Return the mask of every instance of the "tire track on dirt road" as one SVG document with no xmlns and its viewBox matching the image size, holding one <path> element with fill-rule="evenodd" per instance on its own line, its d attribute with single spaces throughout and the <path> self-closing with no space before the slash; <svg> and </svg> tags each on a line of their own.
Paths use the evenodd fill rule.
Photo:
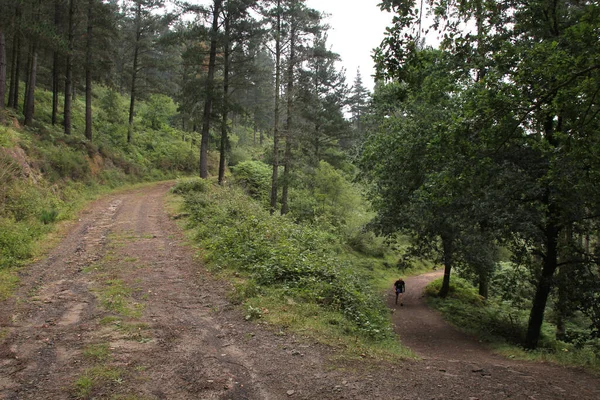
<svg viewBox="0 0 600 400">
<path fill-rule="evenodd" d="M 242 351 L 226 341 L 227 336 L 220 323 L 211 316 L 211 307 L 224 307 L 227 303 L 212 295 L 208 299 L 200 297 L 201 289 L 195 282 L 193 257 L 172 238 L 172 225 L 164 211 L 164 195 L 170 185 L 164 184 L 107 197 L 94 203 L 58 247 L 44 260 L 24 270 L 21 277 L 22 285 L 14 300 L 2 308 L 2 325 L 9 328 L 1 352 L 0 398 L 15 399 L 52 399 L 67 398 L 72 395 L 77 378 L 92 367 L 83 354 L 90 345 L 104 343 L 110 348 L 112 363 L 130 378 L 130 383 L 120 381 L 117 392 L 157 398 L 271 398 L 254 380 Z M 99 282 L 104 279 L 133 290 L 132 301 L 144 308 L 139 318 L 130 318 L 146 336 L 141 343 L 100 322 L 103 317 L 115 318 L 119 323 L 129 320 L 104 309 L 98 300 Z M 112 382 L 107 382 L 108 389 L 99 388 L 96 394 L 102 396 L 115 392 Z M 141 371 L 131 371 L 130 365 L 136 366 Z"/>
<path fill-rule="evenodd" d="M 489 355 L 487 348 L 464 352 L 474 339 L 449 336 L 447 324 L 427 325 L 417 321 L 431 321 L 436 314 L 425 307 L 418 308 L 419 283 L 408 279 L 405 305 L 392 316 L 403 340 L 422 356 L 423 360 L 382 360 L 358 350 L 317 343 L 309 334 L 288 332 L 284 327 L 272 326 L 261 320 L 251 322 L 244 319 L 243 307 L 235 307 L 227 301 L 233 285 L 211 275 L 203 266 L 175 223 L 165 212 L 165 198 L 172 183 L 160 183 L 107 196 L 92 203 L 53 251 L 43 260 L 21 270 L 21 284 L 14 298 L 0 303 L 0 399 L 183 399 L 277 400 L 282 399 L 318 400 L 395 398 L 410 399 L 595 399 L 600 398 L 600 379 L 582 371 L 541 364 L 512 361 Z M 410 334 L 404 327 L 416 329 Z"/>
</svg>

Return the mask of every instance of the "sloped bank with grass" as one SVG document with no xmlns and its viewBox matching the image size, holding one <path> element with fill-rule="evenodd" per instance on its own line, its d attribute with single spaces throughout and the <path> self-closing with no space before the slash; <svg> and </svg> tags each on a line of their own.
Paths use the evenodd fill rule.
<svg viewBox="0 0 600 400">
<path fill-rule="evenodd" d="M 528 318 L 528 309 L 527 305 L 517 306 L 518 302 L 504 300 L 495 295 L 487 299 L 482 298 L 471 283 L 458 277 L 452 277 L 448 298 L 442 299 L 437 296 L 442 283 L 441 278 L 430 283 L 425 290 L 429 305 L 441 312 L 444 318 L 457 328 L 487 343 L 498 352 L 510 358 L 553 362 L 557 364 L 584 367 L 600 374 L 600 339 L 591 337 L 587 330 L 589 323 L 582 317 L 574 319 L 568 327 L 566 340 L 558 340 L 555 335 L 557 326 L 552 323 L 552 316 L 544 323 L 538 350 L 525 350 L 521 345 L 524 341 Z M 517 289 L 513 288 L 514 293 L 518 293 Z"/>
<path fill-rule="evenodd" d="M 260 203 L 249 197 L 239 186 L 222 187 L 197 179 L 180 181 L 172 191 L 183 196 L 186 211 L 189 215 L 187 227 L 202 249 L 202 254 L 210 269 L 233 283 L 231 301 L 244 307 L 247 319 L 261 319 L 280 328 L 303 333 L 326 343 L 337 344 L 344 343 L 356 353 L 383 356 L 409 356 L 409 352 L 400 345 L 392 330 L 389 310 L 385 307 L 381 297 L 371 285 L 370 271 L 363 269 L 359 260 L 346 255 L 341 257 L 344 247 L 340 237 L 315 225 L 297 223 L 288 217 L 270 214 Z"/>
<path fill-rule="evenodd" d="M 74 101 L 72 135 L 64 135 L 61 125 L 51 125 L 50 120 L 51 94 L 44 90 L 36 90 L 36 107 L 40 117 L 29 127 L 21 127 L 22 115 L 14 110 L 0 110 L 0 301 L 10 296 L 18 281 L 15 270 L 39 254 L 50 233 L 55 230 L 57 222 L 72 219 L 87 201 L 116 188 L 137 183 L 170 179 L 195 172 L 199 150 L 189 142 L 182 141 L 184 133 L 170 126 L 168 121 L 176 111 L 172 100 L 163 96 L 158 100 L 172 104 L 173 112 L 161 115 L 158 122 L 146 117 L 156 105 L 151 102 L 140 102 L 133 143 L 126 143 L 125 97 L 111 90 L 99 86 L 94 99 L 95 118 L 93 143 L 83 137 L 83 119 L 84 105 L 82 100 Z"/>
</svg>

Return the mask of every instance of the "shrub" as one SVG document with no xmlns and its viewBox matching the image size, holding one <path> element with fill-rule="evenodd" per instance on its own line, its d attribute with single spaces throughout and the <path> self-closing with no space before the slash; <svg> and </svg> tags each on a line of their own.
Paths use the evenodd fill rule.
<svg viewBox="0 0 600 400">
<path fill-rule="evenodd" d="M 46 225 L 52 223 L 53 223 L 57 220 L 58 214 L 58 210 L 57 210 L 53 208 L 52 209 L 46 210 L 47 209 L 42 210 L 40 217 L 40 221 L 44 224 Z"/>
<path fill-rule="evenodd" d="M 197 239 L 201 240 L 206 252 L 206 259 L 214 265 L 226 265 L 245 274 L 260 286 L 270 286 L 283 287 L 289 295 L 320 304 L 324 307 L 340 311 L 352 325 L 357 333 L 373 338 L 387 337 L 391 332 L 388 315 L 380 299 L 366 283 L 368 279 L 355 275 L 352 266 L 337 258 L 335 250 L 339 244 L 338 238 L 330 232 L 321 230 L 314 226 L 300 225 L 285 217 L 273 217 L 259 204 L 250 200 L 245 194 L 235 188 L 215 188 L 211 191 L 187 194 L 185 202 L 196 227 Z"/>
<path fill-rule="evenodd" d="M 84 155 L 66 146 L 59 146 L 48 149 L 46 154 L 47 160 L 52 171 L 54 171 L 62 178 L 70 178 L 74 180 L 81 180 L 90 176 L 90 170 L 88 160 Z"/>
<path fill-rule="evenodd" d="M 203 193 L 208 191 L 211 184 L 207 180 L 200 178 L 197 177 L 193 178 L 187 178 L 179 179 L 176 184 L 172 189 L 172 192 L 176 194 L 185 194 L 197 192 Z"/>
<path fill-rule="evenodd" d="M 250 196 L 258 200 L 268 200 L 270 192 L 271 184 L 272 168 L 263 162 L 257 161 L 244 161 L 232 168 L 233 174 L 239 184 L 246 189 Z"/>
<path fill-rule="evenodd" d="M 39 231 L 30 227 L 27 224 L 4 218 L 0 218 L 0 269 L 17 266 L 32 255 L 32 243 L 35 238 L 39 236 Z"/>
</svg>

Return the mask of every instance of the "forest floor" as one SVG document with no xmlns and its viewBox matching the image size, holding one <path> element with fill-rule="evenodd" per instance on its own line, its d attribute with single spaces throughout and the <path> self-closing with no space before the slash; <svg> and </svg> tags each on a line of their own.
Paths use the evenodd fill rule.
<svg viewBox="0 0 600 400">
<path fill-rule="evenodd" d="M 165 200 L 170 184 L 162 183 L 108 196 L 94 202 L 69 229 L 64 238 L 44 259 L 20 271 L 21 284 L 15 296 L 0 304 L 0 399 L 58 399 L 81 398 L 142 399 L 418 399 L 600 399 L 600 378 L 581 370 L 508 359 L 493 354 L 484 345 L 448 326 L 437 313 L 427 308 L 420 296 L 423 288 L 438 272 L 407 279 L 407 290 L 403 307 L 395 306 L 390 282 L 389 305 L 394 311 L 393 318 L 402 341 L 422 358 L 394 363 L 367 358 L 352 360 L 338 356 L 336 349 L 261 323 L 245 321 L 243 312 L 227 301 L 228 284 L 215 279 L 203 268 L 178 227 L 165 210 Z"/>
</svg>

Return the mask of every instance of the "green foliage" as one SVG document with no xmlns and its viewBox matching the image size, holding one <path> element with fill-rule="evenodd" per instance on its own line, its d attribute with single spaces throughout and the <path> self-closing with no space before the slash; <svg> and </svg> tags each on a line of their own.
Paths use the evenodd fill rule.
<svg viewBox="0 0 600 400">
<path fill-rule="evenodd" d="M 57 146 L 48 149 L 45 157 L 51 169 L 47 170 L 42 169 L 42 172 L 49 173 L 56 172 L 60 178 L 69 178 L 75 180 L 83 180 L 89 177 L 90 169 L 86 155 L 72 148 L 65 146 Z"/>
<path fill-rule="evenodd" d="M 87 141 L 82 135 L 84 123 L 82 97 L 74 101 L 73 116 L 73 135 L 65 136 L 60 126 L 50 126 L 51 94 L 43 89 L 36 90 L 36 122 L 32 128 L 20 129 L 0 126 L 0 269 L 20 265 L 33 255 L 35 244 L 59 219 L 70 218 L 85 199 L 100 191 L 105 187 L 112 188 L 145 180 L 160 180 L 195 171 L 197 167 L 198 150 L 180 139 L 184 134 L 168 126 L 169 118 L 173 116 L 175 104 L 167 96 L 151 96 L 146 105 L 143 101 L 138 102 L 150 124 L 143 130 L 135 131 L 135 143 L 126 145 L 127 125 L 127 98 L 115 91 L 102 86 L 95 86 L 94 111 L 94 143 Z M 3 112 L 2 117 L 12 118 L 11 113 Z"/>
<path fill-rule="evenodd" d="M 248 305 L 247 307 L 245 319 L 248 320 L 254 320 L 262 318 L 263 314 L 261 309 L 256 307 L 251 306 L 253 305 Z"/>
<path fill-rule="evenodd" d="M 32 256 L 33 246 L 34 240 L 40 237 L 41 233 L 43 232 L 39 226 L 33 225 L 25 221 L 17 222 L 11 219 L 4 218 L 0 218 L 0 269 L 19 266 L 25 260 Z"/>
<path fill-rule="evenodd" d="M 330 232 L 306 225 L 297 224 L 285 217 L 273 217 L 260 205 L 252 201 L 241 191 L 235 188 L 213 188 L 212 192 L 190 193 L 185 197 L 185 203 L 192 216 L 197 238 L 204 246 L 206 259 L 213 265 L 228 267 L 245 274 L 262 287 L 280 287 L 289 296 L 305 302 L 314 302 L 324 307 L 341 312 L 353 327 L 352 331 L 373 338 L 384 338 L 391 334 L 388 315 L 381 301 L 367 284 L 368 278 L 357 273 L 351 265 L 337 257 L 335 249 L 339 246 L 338 238 Z"/>
<path fill-rule="evenodd" d="M 96 365 L 96 366 L 86 369 L 76 380 L 74 384 L 75 396 L 77 398 L 89 398 L 96 390 L 100 391 L 110 386 L 120 383 L 125 372 L 122 368 L 100 365 Z"/>
<path fill-rule="evenodd" d="M 109 345 L 106 343 L 101 343 L 99 344 L 91 344 L 86 347 L 83 352 L 84 356 L 93 360 L 96 361 L 104 362 L 110 359 L 111 354 L 110 353 Z"/>
<path fill-rule="evenodd" d="M 19 281 L 19 278 L 14 270 L 5 269 L 4 270 L 0 262 L 0 301 L 3 301 L 9 298 L 18 285 Z M 2 334 L 0 330 L 0 341 Z"/>
<path fill-rule="evenodd" d="M 450 298 L 456 298 L 463 302 L 477 306 L 483 306 L 483 298 L 478 294 L 476 289 L 467 281 L 458 277 L 455 277 L 451 284 L 448 296 Z M 436 297 L 442 284 L 442 279 L 438 279 L 428 285 L 425 292 L 429 296 Z"/>
<path fill-rule="evenodd" d="M 45 225 L 56 222 L 59 213 L 57 209 L 51 208 L 53 209 L 46 210 L 42 210 L 40 217 L 40 221 Z"/>
<path fill-rule="evenodd" d="M 537 347 L 548 297 L 554 287 L 559 288 L 558 311 L 563 319 L 577 307 L 594 315 L 596 285 L 587 285 L 586 270 L 598 271 L 598 248 L 582 245 L 584 237 L 597 234 L 600 179 L 598 157 L 599 102 L 597 96 L 600 74 L 596 61 L 600 54 L 600 43 L 592 34 L 600 25 L 599 3 L 568 0 L 557 2 L 453 2 L 434 0 L 429 3 L 436 17 L 435 29 L 443 39 L 438 50 L 423 49 L 419 42 L 421 34 L 414 29 L 420 17 L 418 2 L 385 0 L 380 7 L 397 14 L 375 56 L 379 76 L 396 81 L 394 89 L 404 86 L 407 90 L 399 105 L 386 93 L 375 97 L 379 131 L 371 136 L 363 158 L 376 181 L 372 191 L 383 225 L 408 228 L 421 234 L 434 221 L 444 241 L 446 249 L 461 251 L 478 243 L 477 231 L 511 246 L 515 263 L 527 268 L 535 281 L 526 344 L 531 350 Z M 493 240 L 483 240 L 488 243 L 478 252 L 463 255 L 463 261 L 472 261 L 481 278 L 493 270 Z M 408 204 L 414 207 L 397 207 L 401 212 L 385 212 L 393 202 Z M 475 34 L 463 29 L 464 23 L 475 22 Z M 476 240 L 462 240 L 465 233 Z M 391 175 L 395 168 L 405 173 Z M 569 279 L 573 284 L 560 286 Z"/>
<path fill-rule="evenodd" d="M 252 197 L 263 202 L 268 203 L 270 196 L 272 167 L 260 161 L 244 161 L 231 168 L 235 178 L 238 183 L 247 190 Z"/>
<path fill-rule="evenodd" d="M 477 290 L 465 280 L 455 277 L 451 283 L 448 298 L 442 299 L 437 297 L 441 284 L 441 279 L 436 280 L 427 286 L 425 292 L 428 297 L 428 303 L 441 312 L 445 319 L 458 328 L 483 340 L 490 343 L 505 355 L 527 359 L 539 359 L 574 365 L 589 367 L 596 369 L 600 368 L 600 340 L 590 338 L 588 330 L 579 328 L 585 324 L 570 324 L 567 330 L 567 340 L 556 340 L 555 335 L 556 327 L 548 322 L 543 325 L 538 350 L 525 352 L 519 347 L 525 340 L 529 316 L 525 308 L 515 307 L 515 301 L 505 301 L 495 296 L 485 301 L 477 294 Z M 503 271 L 498 274 L 505 277 L 507 272 Z M 510 291 L 510 282 L 504 288 Z"/>
<path fill-rule="evenodd" d="M 203 193 L 208 191 L 211 185 L 209 181 L 198 177 L 192 178 L 184 178 L 178 179 L 176 185 L 172 188 L 172 192 L 176 194 L 186 194 L 194 192 L 198 192 Z"/>
<path fill-rule="evenodd" d="M 246 300 L 250 298 L 258 296 L 260 293 L 260 288 L 253 279 L 249 279 L 242 282 L 236 283 L 234 285 L 234 290 L 230 293 L 229 299 L 232 303 L 237 304 L 242 304 Z"/>
<path fill-rule="evenodd" d="M 141 117 L 144 124 L 149 127 L 155 130 L 159 130 L 168 125 L 170 120 L 177 114 L 177 107 L 172 98 L 163 94 L 152 94 L 139 108 L 138 112 Z"/>
</svg>

